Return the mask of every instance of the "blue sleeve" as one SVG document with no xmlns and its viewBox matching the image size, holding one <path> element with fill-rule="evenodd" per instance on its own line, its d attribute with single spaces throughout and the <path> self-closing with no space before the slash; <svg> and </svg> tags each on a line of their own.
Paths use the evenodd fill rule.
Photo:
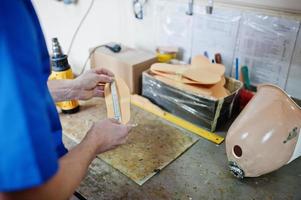
<svg viewBox="0 0 301 200">
<path fill-rule="evenodd" d="M 58 169 L 58 160 L 55 147 L 51 133 L 52 126 L 49 117 L 49 95 L 47 87 L 47 75 L 42 61 L 40 52 L 46 50 L 41 50 L 35 29 L 35 25 L 32 21 L 25 4 L 30 1 L 24 0 L 5 0 L 1 1 L 0 12 L 0 191 L 12 191 L 21 190 L 38 186 L 44 183 L 54 175 Z"/>
</svg>

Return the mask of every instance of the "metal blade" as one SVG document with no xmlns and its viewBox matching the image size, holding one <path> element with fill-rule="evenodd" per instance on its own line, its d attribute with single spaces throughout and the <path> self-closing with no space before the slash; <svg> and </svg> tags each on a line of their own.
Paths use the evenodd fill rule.
<svg viewBox="0 0 301 200">
<path fill-rule="evenodd" d="M 111 92 L 113 104 L 114 116 L 114 118 L 120 122 L 121 122 L 121 111 L 119 103 L 118 92 L 117 94 L 117 89 L 115 81 L 113 82 L 112 82 L 110 86 L 111 88 Z"/>
</svg>

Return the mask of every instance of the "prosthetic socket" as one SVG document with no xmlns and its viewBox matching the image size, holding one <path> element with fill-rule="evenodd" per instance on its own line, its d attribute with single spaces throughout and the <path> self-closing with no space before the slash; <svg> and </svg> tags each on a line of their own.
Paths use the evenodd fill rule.
<svg viewBox="0 0 301 200">
<path fill-rule="evenodd" d="M 257 177 L 271 172 L 289 163 L 301 155 L 301 138 L 300 134 L 301 120 L 301 108 L 281 89 L 276 86 L 270 85 L 261 85 L 257 93 L 234 122 L 230 128 L 226 138 L 226 150 L 231 172 L 238 178 L 251 177 Z"/>
</svg>

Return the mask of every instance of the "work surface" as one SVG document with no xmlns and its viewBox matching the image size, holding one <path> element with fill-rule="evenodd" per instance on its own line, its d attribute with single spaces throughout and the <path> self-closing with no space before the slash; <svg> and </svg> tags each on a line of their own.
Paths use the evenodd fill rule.
<svg viewBox="0 0 301 200">
<path fill-rule="evenodd" d="M 189 135 L 188 131 L 181 130 L 176 127 L 166 123 L 154 115 L 153 115 L 133 105 L 129 111 L 131 114 L 130 124 L 135 124 L 127 138 L 126 143 L 113 150 L 112 150 L 97 156 L 115 168 L 140 185 L 144 184 L 149 179 L 160 171 L 166 166 L 183 153 L 199 139 L 195 135 Z M 81 103 L 81 112 L 71 115 L 61 115 L 60 117 L 64 133 L 66 135 L 78 142 L 79 142 L 83 139 L 93 123 L 107 118 L 107 113 L 106 104 L 103 99 L 95 98 L 91 100 Z M 98 130 L 102 132 L 107 130 Z"/>
<path fill-rule="evenodd" d="M 238 180 L 232 176 L 228 170 L 226 153 L 224 144 L 218 146 L 202 138 L 200 140 L 177 159 L 148 181 L 141 187 L 123 174 L 100 159 L 96 158 L 91 165 L 87 175 L 81 184 L 78 190 L 82 195 L 89 199 L 152 199 L 156 200 L 167 199 L 238 199 L 301 199 L 301 158 L 275 172 L 259 178 L 250 178 L 242 180 Z M 64 141 L 69 149 L 76 144 L 73 140 L 65 136 Z"/>
</svg>

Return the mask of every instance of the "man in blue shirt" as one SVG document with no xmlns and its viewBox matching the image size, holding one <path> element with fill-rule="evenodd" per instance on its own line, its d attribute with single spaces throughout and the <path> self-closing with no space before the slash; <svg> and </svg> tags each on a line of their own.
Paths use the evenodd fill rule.
<svg viewBox="0 0 301 200">
<path fill-rule="evenodd" d="M 55 106 L 54 101 L 61 101 L 73 99 L 85 100 L 97 96 L 103 96 L 103 87 L 98 86 L 100 82 L 104 83 L 112 81 L 112 73 L 103 69 L 91 70 L 74 80 L 56 80 L 47 82 L 50 74 L 49 56 L 39 22 L 30 0 L 2 0 L 0 7 L 0 200 L 9 199 L 68 199 L 84 177 L 89 165 L 96 155 L 124 143 L 130 127 L 118 123 L 113 120 L 106 120 L 95 123 L 88 132 L 82 142 L 73 149 L 67 152 L 62 142 L 62 129 Z"/>
</svg>

